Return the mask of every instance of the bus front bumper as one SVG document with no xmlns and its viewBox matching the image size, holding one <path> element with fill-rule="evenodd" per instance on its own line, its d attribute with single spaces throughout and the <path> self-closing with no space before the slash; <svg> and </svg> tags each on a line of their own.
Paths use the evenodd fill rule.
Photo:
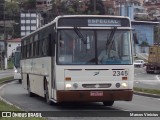
<svg viewBox="0 0 160 120">
<path fill-rule="evenodd" d="M 19 73 L 14 73 L 14 79 L 17 80 L 21 79 L 21 74 Z"/>
<path fill-rule="evenodd" d="M 57 102 L 95 102 L 112 101 L 120 101 L 118 100 L 125 101 L 131 101 L 132 99 L 133 94 L 133 90 L 110 90 L 106 91 L 100 90 L 102 91 L 57 91 Z"/>
</svg>

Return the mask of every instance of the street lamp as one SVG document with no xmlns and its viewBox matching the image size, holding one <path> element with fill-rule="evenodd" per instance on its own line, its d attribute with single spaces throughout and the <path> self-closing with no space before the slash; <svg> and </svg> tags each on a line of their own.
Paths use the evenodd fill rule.
<svg viewBox="0 0 160 120">
<path fill-rule="evenodd" d="M 7 69 L 8 68 L 7 63 L 7 42 L 6 29 L 6 23 L 5 19 L 6 21 L 5 14 L 5 2 L 4 0 L 3 10 L 3 14 L 4 28 L 4 48 L 5 46 L 4 51 L 5 55 L 4 56 L 4 69 Z"/>
</svg>

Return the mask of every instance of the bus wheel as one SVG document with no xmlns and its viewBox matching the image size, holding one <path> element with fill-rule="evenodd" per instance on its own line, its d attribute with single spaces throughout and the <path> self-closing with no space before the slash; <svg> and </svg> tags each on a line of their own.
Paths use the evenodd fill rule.
<svg viewBox="0 0 160 120">
<path fill-rule="evenodd" d="M 19 79 L 19 83 L 21 84 L 22 83 L 22 79 Z"/>
<path fill-rule="evenodd" d="M 50 105 L 52 104 L 52 102 L 49 98 L 49 93 L 47 83 L 46 79 L 45 81 L 45 95 L 46 103 Z"/>
<path fill-rule="evenodd" d="M 112 106 L 114 103 L 114 101 L 106 101 L 102 103 L 104 104 L 102 105 L 107 106 Z"/>
<path fill-rule="evenodd" d="M 30 83 L 28 79 L 27 82 L 28 80 L 27 88 L 29 96 L 32 97 L 34 96 L 34 93 L 31 92 Z"/>
</svg>

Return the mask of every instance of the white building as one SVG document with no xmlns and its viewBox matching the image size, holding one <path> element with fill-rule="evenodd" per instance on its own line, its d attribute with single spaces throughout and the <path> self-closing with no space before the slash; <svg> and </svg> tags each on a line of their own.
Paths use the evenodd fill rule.
<svg viewBox="0 0 160 120">
<path fill-rule="evenodd" d="M 39 13 L 34 13 L 28 12 L 30 13 L 21 13 L 21 37 L 25 36 L 29 34 L 37 29 L 42 26 L 42 21 L 41 23 L 42 19 L 41 14 Z"/>
<path fill-rule="evenodd" d="M 13 52 L 15 52 L 17 47 L 20 46 L 21 46 L 21 38 L 14 38 L 16 39 L 11 39 L 7 40 L 7 59 L 9 59 L 12 55 Z"/>
</svg>

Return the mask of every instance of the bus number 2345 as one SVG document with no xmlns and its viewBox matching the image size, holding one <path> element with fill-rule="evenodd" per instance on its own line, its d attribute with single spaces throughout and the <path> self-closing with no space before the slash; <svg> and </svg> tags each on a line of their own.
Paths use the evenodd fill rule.
<svg viewBox="0 0 160 120">
<path fill-rule="evenodd" d="M 113 76 L 128 76 L 128 71 L 113 71 Z"/>
</svg>

